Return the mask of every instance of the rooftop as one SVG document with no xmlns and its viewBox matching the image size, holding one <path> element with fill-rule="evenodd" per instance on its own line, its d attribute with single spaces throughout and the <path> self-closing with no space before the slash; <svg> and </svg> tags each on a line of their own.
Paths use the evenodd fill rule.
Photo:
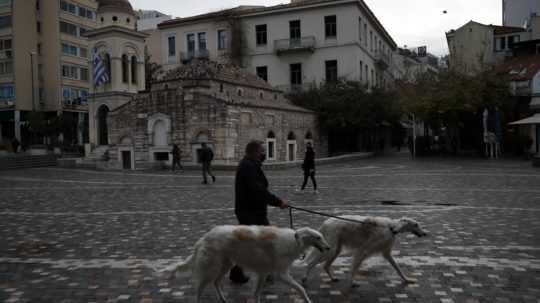
<svg viewBox="0 0 540 303">
<path fill-rule="evenodd" d="M 393 39 L 368 6 L 361 0 L 307 0 L 305 1 L 301 1 L 265 7 L 266 6 L 239 6 L 229 9 L 222 10 L 199 15 L 182 18 L 178 18 L 160 23 L 157 28 L 167 28 L 174 27 L 181 24 L 199 21 L 209 19 L 215 19 L 233 17 L 245 17 L 270 14 L 288 10 L 293 10 L 321 6 L 327 6 L 351 3 L 357 3 L 382 31 L 384 36 L 387 38 L 394 48 L 398 46 Z"/>
<path fill-rule="evenodd" d="M 516 57 L 509 60 L 497 66 L 496 70 L 500 74 L 508 75 L 512 81 L 523 81 L 532 80 L 539 71 L 540 73 L 540 54 L 534 54 L 536 55 L 522 56 Z"/>
</svg>

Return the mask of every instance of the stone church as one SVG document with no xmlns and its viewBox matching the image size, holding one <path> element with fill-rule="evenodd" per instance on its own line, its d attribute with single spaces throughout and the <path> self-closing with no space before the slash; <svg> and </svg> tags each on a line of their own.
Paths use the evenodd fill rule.
<svg viewBox="0 0 540 303">
<path fill-rule="evenodd" d="M 266 144 L 268 162 L 277 161 L 281 162 L 294 161 L 303 158 L 306 142 L 312 142 L 321 157 L 320 141 L 315 114 L 308 110 L 294 105 L 278 90 L 273 88 L 265 81 L 241 68 L 205 60 L 195 60 L 188 64 L 169 71 L 149 88 L 144 87 L 144 44 L 145 34 L 136 31 L 133 9 L 127 0 L 99 0 L 98 21 L 103 23 L 101 27 L 87 34 L 91 45 L 98 51 L 109 73 L 109 82 L 94 89 L 89 103 L 91 155 L 99 156 L 107 154 L 105 167 L 113 169 L 141 169 L 172 164 L 171 152 L 174 143 L 182 149 L 182 163 L 198 164 L 198 153 L 204 141 L 214 150 L 214 164 L 234 164 L 242 158 L 246 144 L 251 140 L 260 140 Z"/>
<path fill-rule="evenodd" d="M 314 113 L 290 103 L 279 90 L 274 89 L 263 80 L 237 67 L 204 60 L 191 63 L 170 71 L 148 91 L 139 93 L 134 99 L 110 113 L 109 132 L 109 153 L 111 160 L 117 160 L 117 168 L 143 168 L 165 162 L 170 164 L 172 144 L 178 144 L 182 152 L 182 161 L 194 163 L 198 162 L 198 151 L 204 141 L 215 151 L 214 164 L 235 164 L 243 155 L 246 144 L 253 139 L 262 141 L 266 144 L 268 161 L 294 161 L 302 158 L 307 141 L 316 144 L 319 140 Z"/>
</svg>

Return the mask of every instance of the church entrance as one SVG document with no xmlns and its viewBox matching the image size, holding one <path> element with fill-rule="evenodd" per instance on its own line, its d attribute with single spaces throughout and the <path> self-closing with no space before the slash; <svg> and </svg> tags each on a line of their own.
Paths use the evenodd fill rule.
<svg viewBox="0 0 540 303">
<path fill-rule="evenodd" d="M 107 119 L 109 111 L 108 107 L 106 105 L 102 105 L 98 110 L 98 144 L 101 145 L 108 145 L 108 130 Z"/>
<path fill-rule="evenodd" d="M 132 162 L 131 157 L 131 151 L 127 150 L 125 150 L 121 152 L 122 154 L 122 161 L 123 169 L 131 170 L 132 169 L 131 162 Z"/>
</svg>

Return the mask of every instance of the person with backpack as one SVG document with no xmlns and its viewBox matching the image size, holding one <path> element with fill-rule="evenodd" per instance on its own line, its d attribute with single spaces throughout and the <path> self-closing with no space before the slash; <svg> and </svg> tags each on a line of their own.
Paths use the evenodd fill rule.
<svg viewBox="0 0 540 303">
<path fill-rule="evenodd" d="M 202 164 L 203 184 L 208 184 L 207 179 L 207 174 L 211 176 L 212 180 L 212 182 L 216 182 L 216 177 L 212 174 L 211 169 L 211 163 L 213 159 L 214 155 L 212 149 L 211 149 L 207 146 L 206 142 L 202 143 L 202 148 L 200 152 L 200 159 Z"/>
</svg>

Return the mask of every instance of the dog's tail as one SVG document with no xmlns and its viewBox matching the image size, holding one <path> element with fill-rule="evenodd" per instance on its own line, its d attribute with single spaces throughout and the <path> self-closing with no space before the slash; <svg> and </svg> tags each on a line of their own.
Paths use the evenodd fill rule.
<svg viewBox="0 0 540 303">
<path fill-rule="evenodd" d="M 193 254 L 189 256 L 183 261 L 173 264 L 170 265 L 165 268 L 158 271 L 159 273 L 170 272 L 172 276 L 173 275 L 177 272 L 183 272 L 188 270 L 192 268 L 192 265 L 194 260 L 194 256 Z"/>
</svg>

